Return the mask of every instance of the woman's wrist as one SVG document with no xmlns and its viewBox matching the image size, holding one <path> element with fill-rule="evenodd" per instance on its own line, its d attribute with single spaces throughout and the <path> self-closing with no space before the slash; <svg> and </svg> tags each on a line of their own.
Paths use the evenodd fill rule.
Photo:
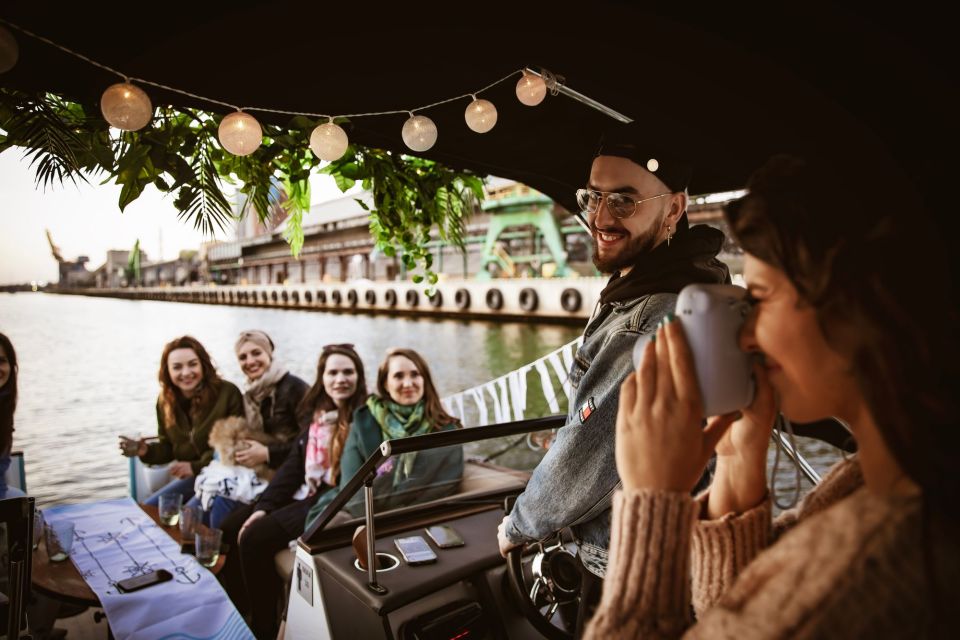
<svg viewBox="0 0 960 640">
<path fill-rule="evenodd" d="M 707 519 L 717 519 L 729 513 L 742 513 L 754 507 L 762 501 L 767 493 L 766 466 L 765 459 L 746 459 L 736 456 L 718 456 L 713 481 L 711 485 L 707 506 Z"/>
</svg>

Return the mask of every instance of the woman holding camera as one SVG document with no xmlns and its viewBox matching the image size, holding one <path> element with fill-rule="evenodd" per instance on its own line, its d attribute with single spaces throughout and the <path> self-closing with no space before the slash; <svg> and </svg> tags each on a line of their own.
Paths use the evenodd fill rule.
<svg viewBox="0 0 960 640">
<path fill-rule="evenodd" d="M 935 240 L 919 216 L 907 218 L 917 202 L 877 175 L 867 175 L 860 189 L 855 174 L 864 167 L 775 157 L 751 177 L 748 195 L 725 209 L 730 228 L 746 253 L 744 272 L 755 307 L 740 335 L 741 348 L 763 356 L 755 368 L 757 391 L 752 404 L 741 413 L 710 419 L 703 429 L 700 395 L 687 341 L 679 322 L 668 318 L 644 352 L 639 368 L 623 383 L 617 425 L 617 464 L 624 489 L 614 498 L 610 568 L 599 608 L 586 633 L 591 638 L 626 637 L 937 637 L 944 636 L 960 582 L 957 503 L 960 487 L 955 461 L 960 431 L 958 420 L 956 312 Z M 849 425 L 858 445 L 858 455 L 838 463 L 798 507 L 773 520 L 765 473 L 767 448 L 777 409 L 789 420 L 804 423 L 835 416 Z M 688 495 L 714 450 L 718 458 L 711 488 L 697 499 Z M 874 183 L 889 185 L 878 202 L 870 201 Z"/>
</svg>

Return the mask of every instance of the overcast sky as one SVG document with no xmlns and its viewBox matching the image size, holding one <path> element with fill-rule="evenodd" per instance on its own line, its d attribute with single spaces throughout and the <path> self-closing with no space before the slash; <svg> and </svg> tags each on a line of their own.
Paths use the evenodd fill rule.
<svg viewBox="0 0 960 640">
<path fill-rule="evenodd" d="M 120 187 L 114 184 L 102 185 L 95 178 L 88 184 L 55 186 L 44 191 L 36 185 L 34 174 L 20 149 L 10 149 L 0 154 L 0 284 L 26 283 L 33 281 L 57 281 L 57 264 L 51 254 L 44 232 L 48 228 L 63 257 L 70 261 L 83 254 L 91 258 L 87 268 L 92 270 L 104 263 L 107 249 L 130 249 L 138 238 L 151 260 L 175 257 L 181 249 L 197 249 L 207 238 L 189 224 L 178 220 L 172 196 L 165 196 L 151 186 L 122 213 L 118 206 Z M 330 176 L 314 176 L 311 181 L 314 203 L 341 195 Z"/>
</svg>

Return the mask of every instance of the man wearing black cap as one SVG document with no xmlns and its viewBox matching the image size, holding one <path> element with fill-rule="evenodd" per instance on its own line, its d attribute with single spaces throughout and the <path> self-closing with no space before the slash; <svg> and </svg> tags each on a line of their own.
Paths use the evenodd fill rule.
<svg viewBox="0 0 960 640">
<path fill-rule="evenodd" d="M 620 484 L 615 461 L 615 424 L 621 383 L 632 370 L 632 348 L 641 335 L 654 332 L 662 317 L 674 310 L 677 294 L 687 284 L 729 282 L 728 268 L 716 258 L 724 239 L 722 232 L 707 226 L 689 227 L 686 212 L 690 167 L 682 159 L 650 147 L 639 124 L 624 125 L 606 135 L 592 165 L 586 188 L 578 190 L 577 199 L 594 243 L 594 262 L 600 271 L 613 274 L 584 333 L 584 342 L 576 354 L 569 378 L 574 394 L 566 422 L 498 532 L 501 553 L 526 542 L 543 539 L 566 527 L 572 527 L 579 544 L 580 558 L 585 568 L 582 603 L 599 597 L 599 580 L 605 575 L 610 535 L 611 497 Z"/>
</svg>

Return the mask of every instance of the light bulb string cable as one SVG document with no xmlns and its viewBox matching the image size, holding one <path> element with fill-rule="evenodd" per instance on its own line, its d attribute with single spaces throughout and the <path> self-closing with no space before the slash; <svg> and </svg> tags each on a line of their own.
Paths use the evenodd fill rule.
<svg viewBox="0 0 960 640">
<path fill-rule="evenodd" d="M 201 95 L 135 76 L 130 76 L 38 34 L 0 17 L 0 22 L 24 34 L 47 44 L 77 58 L 120 77 L 126 82 L 133 82 L 154 87 L 206 102 L 230 108 L 235 111 L 271 113 L 285 115 L 327 119 L 331 122 L 337 118 L 355 118 L 402 114 L 412 114 L 438 106 L 468 98 L 476 99 L 477 94 L 483 93 L 519 74 L 525 74 L 527 67 L 516 70 L 478 90 L 435 102 L 412 109 L 401 109 L 373 112 L 333 115 L 322 113 L 307 112 L 260 107 L 241 107 L 231 103 Z"/>
</svg>

